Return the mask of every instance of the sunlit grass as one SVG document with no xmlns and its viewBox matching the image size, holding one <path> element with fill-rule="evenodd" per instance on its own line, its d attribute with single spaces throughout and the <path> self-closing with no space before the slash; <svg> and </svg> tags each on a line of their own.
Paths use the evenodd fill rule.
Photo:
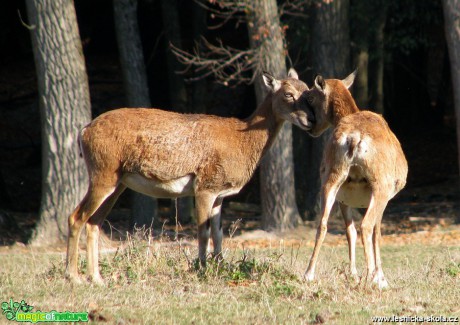
<svg viewBox="0 0 460 325">
<path fill-rule="evenodd" d="M 322 248 L 315 282 L 304 283 L 303 276 L 312 247 L 276 247 L 269 249 L 235 249 L 227 251 L 224 262 L 209 261 L 206 270 L 199 268 L 196 261 L 197 249 L 188 245 L 173 245 L 140 236 L 128 240 L 116 253 L 102 254 L 100 261 L 101 272 L 107 285 L 102 287 L 85 284 L 73 287 L 63 277 L 65 255 L 37 252 L 28 249 L 21 253 L 14 251 L 0 255 L 0 294 L 4 302 L 12 298 L 16 301 L 24 300 L 36 310 L 47 311 L 90 311 L 92 317 L 108 323 L 205 324 L 286 324 L 330 323 L 343 324 L 372 323 L 371 316 L 411 315 L 426 316 L 432 315 L 460 316 L 460 247 L 425 246 L 413 244 L 401 246 L 382 246 L 382 255 L 385 274 L 390 284 L 390 289 L 382 291 L 355 282 L 348 274 L 347 250 L 345 246 Z M 363 270 L 363 250 L 358 246 L 358 269 Z M 83 253 L 79 271 L 84 274 L 86 267 Z"/>
</svg>

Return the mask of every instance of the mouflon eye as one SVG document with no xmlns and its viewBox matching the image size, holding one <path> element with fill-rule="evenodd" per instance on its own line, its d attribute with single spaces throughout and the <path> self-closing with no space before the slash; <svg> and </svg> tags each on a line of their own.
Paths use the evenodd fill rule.
<svg viewBox="0 0 460 325">
<path fill-rule="evenodd" d="M 294 97 L 292 93 L 288 92 L 284 93 L 284 96 L 289 99 L 293 99 Z"/>
</svg>

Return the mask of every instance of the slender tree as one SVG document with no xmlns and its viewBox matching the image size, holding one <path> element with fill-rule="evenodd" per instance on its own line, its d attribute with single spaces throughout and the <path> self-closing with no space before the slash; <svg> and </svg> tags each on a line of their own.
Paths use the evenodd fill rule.
<svg viewBox="0 0 460 325">
<path fill-rule="evenodd" d="M 206 102 L 209 98 L 209 94 L 207 92 L 207 79 L 197 79 L 192 85 L 192 105 L 194 113 L 206 113 Z M 207 24 L 206 25 L 207 12 L 205 9 L 196 3 L 194 4 L 193 11 L 193 37 L 195 42 L 199 42 L 200 38 L 202 37 L 206 30 Z"/>
<path fill-rule="evenodd" d="M 262 227 L 267 230 L 282 230 L 295 227 L 300 219 L 295 199 L 292 139 L 292 128 L 290 124 L 285 123 L 275 142 L 262 161 L 260 168 L 260 190 L 262 210 Z M 248 27 L 251 47 L 257 50 L 262 61 L 262 67 L 276 76 L 286 76 L 286 50 L 284 46 L 284 37 L 280 23 L 279 15 L 276 0 L 255 0 L 251 2 Z M 255 91 L 258 104 L 262 102 L 266 94 L 261 80 L 255 79 Z"/>
<path fill-rule="evenodd" d="M 127 102 L 129 107 L 151 107 L 147 78 L 141 41 L 139 31 L 137 17 L 137 12 L 138 0 L 113 0 L 115 26 L 120 62 L 122 70 Z M 157 200 L 148 196 L 139 193 L 133 192 L 132 219 L 132 223 L 138 226 L 151 226 L 153 223 L 158 224 L 157 211 Z"/>
<path fill-rule="evenodd" d="M 384 113 L 384 92 L 383 88 L 384 70 L 384 61 L 385 55 L 384 51 L 385 37 L 384 31 L 386 23 L 387 1 L 383 0 L 373 0 L 375 1 L 369 2 L 370 12 L 372 19 L 369 25 L 369 68 L 368 66 L 369 76 L 368 82 L 369 88 L 369 106 L 376 112 L 382 114 Z"/>
<path fill-rule="evenodd" d="M 182 40 L 181 35 L 179 14 L 178 9 L 178 0 L 161 0 L 161 4 L 164 30 L 167 43 L 166 50 L 168 73 L 169 87 L 170 99 L 173 110 L 180 112 L 188 112 L 187 101 L 187 92 L 183 76 L 176 73 L 182 69 L 180 64 L 170 50 L 168 45 L 171 44 L 178 47 L 182 47 L 181 40 Z"/>
<path fill-rule="evenodd" d="M 355 99 L 358 107 L 368 107 L 368 97 L 369 93 L 368 82 L 369 46 L 369 40 L 370 34 L 369 29 L 371 25 L 370 8 L 372 3 L 367 0 L 357 0 L 350 3 L 350 28 L 350 36 L 352 40 L 352 57 L 353 67 L 358 69 L 356 78 L 353 84 L 353 96 Z"/>
<path fill-rule="evenodd" d="M 78 132 L 90 121 L 91 113 L 88 83 L 82 48 L 73 0 L 26 0 L 37 77 L 41 118 L 42 142 L 42 194 L 39 220 L 30 243 L 37 245 L 52 243 L 64 239 L 67 234 L 67 218 L 85 193 L 87 186 L 87 174 L 83 160 L 79 156 L 77 137 Z"/>
<path fill-rule="evenodd" d="M 311 56 L 311 62 L 314 72 L 322 75 L 328 78 L 344 78 L 350 71 L 350 50 L 349 25 L 348 13 L 349 11 L 349 0 L 333 0 L 335 1 L 321 2 L 314 6 L 312 21 Z M 304 163 L 304 170 L 306 171 L 305 180 L 308 191 L 302 206 L 302 210 L 306 211 L 306 217 L 310 219 L 315 219 L 319 213 L 319 199 L 320 181 L 319 172 L 325 144 L 330 135 L 330 131 L 326 131 L 323 135 L 318 138 L 308 138 L 306 141 L 306 149 Z"/>
<path fill-rule="evenodd" d="M 459 149 L 459 154 L 458 161 L 460 170 L 460 0 L 442 0 L 444 16 L 446 40 L 447 42 L 450 61 L 451 69 L 451 75 L 453 88 L 454 104 L 456 114 L 457 136 L 457 145 Z"/>
</svg>

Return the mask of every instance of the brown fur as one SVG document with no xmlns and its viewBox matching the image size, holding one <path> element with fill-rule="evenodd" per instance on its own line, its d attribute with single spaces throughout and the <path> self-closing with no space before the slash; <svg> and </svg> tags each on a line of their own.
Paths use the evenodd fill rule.
<svg viewBox="0 0 460 325">
<path fill-rule="evenodd" d="M 210 232 L 214 243 L 214 254 L 218 257 L 221 253 L 222 230 L 220 226 L 220 211 L 223 197 L 236 193 L 248 182 L 264 154 L 268 150 L 285 120 L 304 128 L 307 124 L 305 102 L 301 96 L 308 86 L 292 77 L 298 76 L 291 73 L 291 78 L 277 80 L 266 73 L 264 80 L 270 91 L 264 101 L 250 117 L 245 120 L 197 114 L 181 114 L 154 109 L 119 109 L 103 114 L 83 129 L 80 135 L 81 149 L 86 162 L 90 180 L 89 191 L 69 218 L 69 235 L 67 253 L 67 276 L 77 282 L 78 241 L 83 225 L 87 226 L 88 276 L 94 282 L 102 282 L 98 267 L 98 249 L 97 244 L 100 225 L 121 193 L 127 186 L 155 197 L 166 197 L 195 196 L 198 226 L 199 258 L 204 266 Z"/>
<path fill-rule="evenodd" d="M 388 286 L 382 271 L 379 245 L 381 233 L 380 229 L 383 212 L 389 200 L 405 186 L 408 169 L 407 162 L 399 142 L 382 116 L 368 111 L 359 111 L 346 85 L 350 86 L 352 81 L 348 79 L 348 83 L 337 80 L 328 80 L 324 83 L 321 79 L 315 80 L 315 88 L 307 92 L 311 112 L 319 123 L 308 132 L 317 137 L 331 124 L 335 130 L 327 143 L 321 168 L 322 192 L 322 218 L 317 233 L 315 248 L 306 273 L 307 279 L 313 280 L 319 250 L 327 230 L 327 222 L 333 203 L 339 201 L 347 229 L 347 238 L 349 243 L 350 267 L 352 275 L 356 275 L 355 260 L 355 251 L 356 231 L 350 211 L 350 207 L 367 208 L 361 227 L 367 266 L 366 276 L 373 276 L 373 281 L 381 288 Z"/>
</svg>

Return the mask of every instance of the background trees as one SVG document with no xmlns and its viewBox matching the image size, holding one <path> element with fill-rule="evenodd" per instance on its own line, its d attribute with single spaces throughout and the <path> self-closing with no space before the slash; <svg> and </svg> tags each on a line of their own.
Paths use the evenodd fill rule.
<svg viewBox="0 0 460 325">
<path fill-rule="evenodd" d="M 251 72 L 255 62 L 263 62 L 269 69 L 278 70 L 270 61 L 281 63 L 279 71 L 270 71 L 275 74 L 285 74 L 283 55 L 300 73 L 300 77 L 311 85 L 315 73 L 342 78 L 360 65 L 359 75 L 353 90 L 361 106 L 382 112 L 401 140 L 410 164 L 409 187 L 425 183 L 433 184 L 458 174 L 453 90 L 459 89 L 455 85 L 455 54 L 447 57 L 446 36 L 454 34 L 458 26 L 448 18 L 458 13 L 457 2 L 394 0 L 386 1 L 344 0 L 322 1 L 280 0 L 276 2 L 280 20 L 280 32 L 284 53 L 278 54 L 275 38 L 266 39 L 264 28 L 276 26 L 276 18 L 257 20 L 249 4 L 263 6 L 256 1 L 164 1 L 138 0 L 139 43 L 144 57 L 145 68 L 151 106 L 193 112 L 203 112 L 225 116 L 247 117 L 253 110 L 257 101 L 253 88 L 244 83 L 258 78 Z M 39 43 L 31 44 L 27 29 L 21 25 L 16 12 L 25 13 L 25 1 L 7 2 L 0 3 L 0 44 L 4 50 L 0 53 L 0 153 L 0 190 L 8 200 L 0 200 L 0 208 L 35 213 L 40 207 L 40 150 L 46 150 L 48 140 L 40 140 L 37 110 L 32 106 L 38 94 L 45 90 L 35 87 L 36 78 L 40 84 L 47 72 L 32 73 L 33 49 L 37 50 Z M 75 4 L 81 37 L 66 30 L 65 35 L 76 42 L 80 37 L 83 44 L 79 59 L 71 59 L 71 63 L 81 62 L 84 52 L 88 70 L 93 117 L 113 108 L 125 106 L 121 61 L 124 54 L 117 48 L 123 41 L 117 40 L 115 26 L 122 27 L 123 23 L 115 22 L 110 0 L 80 0 Z M 294 129 L 294 157 L 296 196 L 301 218 L 312 218 L 318 178 L 314 175 L 320 156 L 321 139 L 310 140 L 302 133 Z M 259 204 L 265 209 L 264 216 L 279 212 L 284 217 L 296 210 L 292 202 L 281 208 L 280 201 L 272 206 L 263 204 L 280 198 L 279 194 L 271 195 L 262 188 L 274 189 L 279 182 L 271 177 L 257 175 L 235 200 Z M 195 44 L 204 35 L 209 43 L 199 43 L 199 53 L 208 50 L 206 58 L 217 64 L 226 64 L 221 72 L 230 79 L 224 85 L 205 67 L 190 69 L 174 60 L 169 49 L 169 43 L 189 53 L 194 53 Z M 52 113 L 52 118 L 71 116 L 62 127 L 53 122 L 58 138 L 67 136 L 62 131 L 69 127 L 77 130 L 84 119 L 68 115 L 89 109 L 89 98 L 82 100 L 62 90 L 58 100 L 71 96 L 70 103 L 60 106 L 65 115 Z M 70 53 L 63 47 L 59 47 L 43 59 L 61 66 L 60 60 Z M 56 185 L 62 180 L 72 183 L 75 196 L 80 196 L 86 177 L 83 171 L 82 181 L 60 179 L 48 181 Z M 255 47 L 269 47 L 268 54 L 251 59 Z M 241 53 L 237 65 L 227 64 L 230 56 Z M 70 1 L 53 2 L 53 10 L 59 10 Z M 28 24 L 35 25 L 41 11 L 30 16 Z M 125 197 L 118 206 L 130 208 L 130 200 Z M 178 85 L 185 89 L 185 96 L 176 96 Z M 425 169 L 428 161 L 437 168 L 428 173 Z M 277 172 L 290 169 L 268 164 Z M 65 22 L 68 15 L 59 11 L 58 18 Z M 70 164 L 80 162 L 76 150 Z M 174 103 L 180 98 L 186 98 L 187 104 Z M 80 88 L 87 84 L 84 78 L 77 83 Z M 241 75 L 240 83 L 231 78 L 237 74 Z M 45 172 L 43 179 L 48 175 L 57 176 L 57 172 Z M 67 72 L 73 77 L 86 73 Z M 48 85 L 58 87 L 62 79 Z M 219 49 L 229 56 L 217 56 Z M 30 33 L 38 37 L 38 27 Z M 170 205 L 160 200 L 160 208 Z M 450 52 L 453 43 L 447 37 Z M 49 159 L 57 159 L 66 155 L 58 155 Z M 175 10 L 166 6 L 175 3 Z M 57 147 L 66 144 L 57 140 Z M 66 86 L 77 92 L 78 87 Z M 282 143 L 291 143 L 287 137 Z M 50 196 L 68 195 L 55 193 Z M 50 73 L 50 81 L 56 74 Z"/>
</svg>

